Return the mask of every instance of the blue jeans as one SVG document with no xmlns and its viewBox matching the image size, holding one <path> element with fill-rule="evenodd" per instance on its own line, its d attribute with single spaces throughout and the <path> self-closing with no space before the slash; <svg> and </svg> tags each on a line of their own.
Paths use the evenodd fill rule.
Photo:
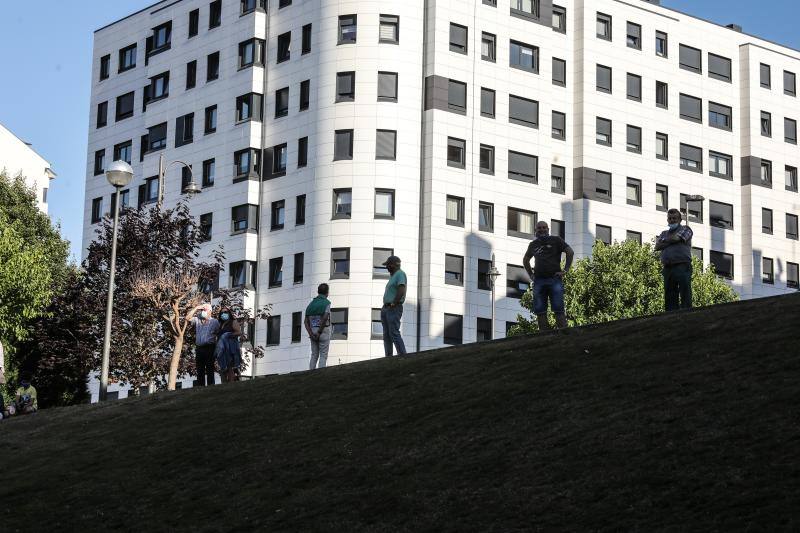
<svg viewBox="0 0 800 533">
<path fill-rule="evenodd" d="M 550 303 L 553 313 L 557 315 L 565 313 L 564 296 L 564 287 L 561 279 L 554 277 L 541 278 L 537 276 L 533 283 L 534 309 L 534 314 L 541 315 L 547 313 L 547 303 L 549 298 Z"/>
<path fill-rule="evenodd" d="M 381 310 L 381 319 L 383 331 L 383 337 L 385 356 L 390 358 L 393 354 L 393 344 L 396 349 L 398 355 L 402 355 L 406 354 L 406 350 L 402 336 L 400 332 L 400 327 L 403 310 L 402 304 L 391 307 L 384 306 Z"/>
</svg>

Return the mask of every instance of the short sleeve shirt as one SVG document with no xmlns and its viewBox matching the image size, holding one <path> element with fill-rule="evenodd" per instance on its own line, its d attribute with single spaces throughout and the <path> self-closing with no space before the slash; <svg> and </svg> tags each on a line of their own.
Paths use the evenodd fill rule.
<svg viewBox="0 0 800 533">
<path fill-rule="evenodd" d="M 527 255 L 535 257 L 534 276 L 540 278 L 553 277 L 557 272 L 561 271 L 561 255 L 568 247 L 567 243 L 561 237 L 552 235 L 547 237 L 539 237 L 529 244 Z"/>
<path fill-rule="evenodd" d="M 399 269 L 393 273 L 387 283 L 383 299 L 384 304 L 394 303 L 399 286 L 403 285 L 407 285 L 407 279 L 406 274 L 401 270 Z M 399 302 L 402 304 L 405 298 L 404 298 Z"/>
<path fill-rule="evenodd" d="M 312 315 L 308 316 L 310 324 L 312 328 L 320 328 L 322 317 L 326 315 L 328 316 L 328 321 L 329 323 L 331 309 L 330 305 L 327 305 L 324 312 L 322 316 L 316 315 Z M 325 324 L 326 327 L 329 324 Z"/>
</svg>

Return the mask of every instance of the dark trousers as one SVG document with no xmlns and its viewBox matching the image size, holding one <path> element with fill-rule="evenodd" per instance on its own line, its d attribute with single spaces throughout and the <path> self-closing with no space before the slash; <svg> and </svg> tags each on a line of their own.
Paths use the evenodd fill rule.
<svg viewBox="0 0 800 533">
<path fill-rule="evenodd" d="M 402 304 L 391 307 L 384 306 L 381 310 L 381 319 L 383 331 L 383 339 L 386 358 L 393 356 L 393 346 L 396 350 L 398 355 L 406 355 L 406 350 L 400 330 L 401 321 L 403 310 Z"/>
<path fill-rule="evenodd" d="M 196 347 L 196 362 L 197 386 L 206 386 L 206 382 L 210 386 L 215 385 L 215 362 L 214 357 L 215 347 L 214 343 Z"/>
<path fill-rule="evenodd" d="M 665 298 L 665 310 L 669 312 L 681 309 L 692 309 L 692 289 L 691 285 L 692 269 L 690 262 L 671 265 L 664 265 L 663 270 Z"/>
</svg>

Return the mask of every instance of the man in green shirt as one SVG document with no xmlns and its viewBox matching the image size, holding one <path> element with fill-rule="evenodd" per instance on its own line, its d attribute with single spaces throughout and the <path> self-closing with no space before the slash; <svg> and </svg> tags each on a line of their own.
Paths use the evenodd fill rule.
<svg viewBox="0 0 800 533">
<path fill-rule="evenodd" d="M 310 370 L 326 367 L 331 335 L 330 321 L 331 303 L 328 299 L 329 291 L 329 287 L 327 283 L 323 283 L 318 286 L 318 294 L 307 307 L 305 313 L 306 317 L 304 322 L 306 330 L 309 336 L 311 347 L 311 357 L 309 365 Z"/>
<path fill-rule="evenodd" d="M 391 274 L 386 286 L 383 299 L 383 306 L 381 310 L 381 319 L 383 331 L 383 340 L 386 357 L 391 357 L 393 353 L 393 344 L 399 356 L 407 353 L 402 336 L 400 332 L 400 327 L 406 291 L 407 279 L 406 275 L 400 268 L 401 261 L 399 257 L 392 255 L 383 264 Z"/>
</svg>

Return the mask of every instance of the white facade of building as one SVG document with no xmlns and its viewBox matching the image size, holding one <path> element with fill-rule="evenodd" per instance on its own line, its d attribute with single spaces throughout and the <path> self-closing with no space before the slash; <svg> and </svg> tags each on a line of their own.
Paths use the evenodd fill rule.
<svg viewBox="0 0 800 533">
<path fill-rule="evenodd" d="M 84 249 L 93 237 L 94 223 L 109 209 L 111 190 L 101 170 L 126 141 L 135 174 L 127 204 L 152 202 L 157 191 L 144 180 L 157 174 L 158 155 L 191 163 L 199 182 L 206 173 L 203 193 L 188 200 L 194 214 L 213 216 L 208 251 L 222 243 L 229 263 L 252 262 L 257 272 L 254 295 L 260 305 L 270 303 L 275 320 L 256 324 L 256 343 L 270 345 L 255 371 L 260 374 L 306 369 L 309 347 L 298 320 L 320 282 L 330 283 L 338 339 L 331 342 L 331 365 L 384 355 L 373 315 L 381 305 L 385 277 L 375 264 L 390 251 L 401 257 L 410 281 L 402 328 L 409 351 L 500 336 L 521 310 L 517 297 L 521 264 L 535 218 L 549 221 L 583 257 L 597 238 L 649 240 L 665 227 L 666 212 L 657 205 L 658 190 L 666 186 L 667 207 L 679 207 L 681 195 L 703 195 L 701 212 L 690 218 L 698 254 L 730 271 L 732 285 L 746 298 L 796 291 L 799 254 L 796 220 L 800 210 L 796 170 L 800 165 L 795 120 L 800 120 L 795 73 L 800 74 L 798 51 L 641 0 L 568 0 L 552 5 L 551 0 L 302 1 L 175 0 L 160 2 L 96 32 L 84 223 Z M 497 321 L 490 330 L 491 294 L 482 275 L 494 253 L 498 270 Z M 242 65 L 242 42 L 263 38 L 265 65 Z M 181 198 L 181 170 L 176 164 L 167 174 L 165 200 L 168 205 Z M 252 119 L 238 115 L 236 98 L 251 93 L 264 96 Z M 260 168 L 236 170 L 236 152 L 249 148 L 260 157 Z M 144 104 L 145 93 L 162 89 L 158 76 L 169 71 L 168 96 Z M 132 115 L 117 116 L 118 98 L 133 92 Z M 135 66 L 119 71 L 127 47 L 136 44 Z M 219 51 L 219 77 L 208 81 L 209 57 Z M 208 133 L 205 116 L 208 107 L 217 106 L 216 130 Z M 250 216 L 234 225 L 234 206 L 259 206 L 240 210 Z M 193 10 L 198 10 L 197 35 L 189 36 Z M 771 132 L 762 129 L 762 112 L 771 113 Z M 182 120 L 193 112 L 191 141 Z M 666 151 L 657 156 L 657 137 L 665 137 Z M 298 217 L 299 196 L 305 195 L 304 217 Z M 194 62 L 197 82 L 186 86 Z M 213 186 L 206 164 L 214 159 Z M 231 264 L 220 283 L 230 283 Z M 666 39 L 657 52 L 657 32 Z"/>
<path fill-rule="evenodd" d="M 48 205 L 47 196 L 50 185 L 50 181 L 56 177 L 49 162 L 33 150 L 30 144 L 18 138 L 0 123 L 0 171 L 5 170 L 9 176 L 14 177 L 20 174 L 24 176 L 26 185 L 34 190 L 36 195 L 39 209 L 44 213 L 48 213 Z"/>
</svg>

